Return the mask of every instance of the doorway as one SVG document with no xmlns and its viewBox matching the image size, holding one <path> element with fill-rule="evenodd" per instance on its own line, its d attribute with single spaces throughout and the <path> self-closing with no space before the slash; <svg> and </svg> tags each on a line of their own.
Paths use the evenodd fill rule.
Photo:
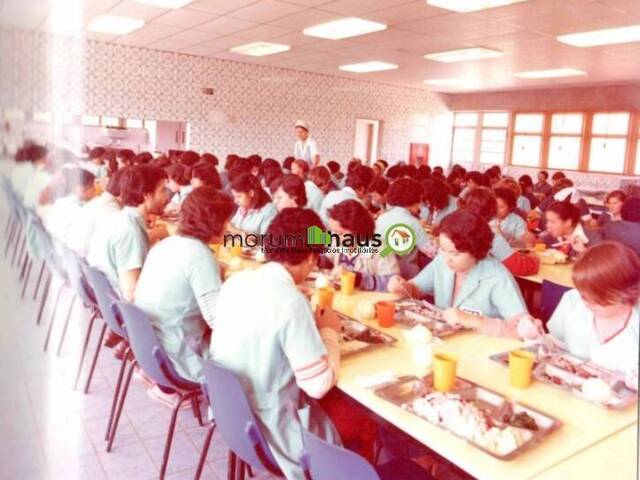
<svg viewBox="0 0 640 480">
<path fill-rule="evenodd" d="M 380 136 L 381 120 L 361 119 L 357 118 L 356 123 L 354 149 L 354 157 L 360 159 L 367 164 L 372 164 L 378 159 Z"/>
</svg>

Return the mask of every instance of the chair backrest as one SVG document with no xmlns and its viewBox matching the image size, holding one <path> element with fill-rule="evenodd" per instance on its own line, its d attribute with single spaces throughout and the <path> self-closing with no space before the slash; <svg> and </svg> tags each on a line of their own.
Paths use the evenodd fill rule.
<svg viewBox="0 0 640 480">
<path fill-rule="evenodd" d="M 301 458 L 301 462 L 306 478 L 314 480 L 380 480 L 374 468 L 366 460 L 355 453 L 327 442 L 303 429 L 303 436 L 305 447 L 305 451 Z"/>
<path fill-rule="evenodd" d="M 258 422 L 251 409 L 245 391 L 234 373 L 218 364 L 210 361 L 203 362 L 204 381 L 203 390 L 208 397 L 217 427 L 222 437 L 232 451 L 242 460 L 256 470 L 266 469 L 273 474 L 283 476 L 258 426 Z"/>
<path fill-rule="evenodd" d="M 76 253 L 69 248 L 63 245 L 60 246 L 63 263 L 66 269 L 70 283 L 75 293 L 87 307 L 97 308 L 96 298 L 94 293 L 91 289 L 85 277 L 81 264 L 83 261 Z"/>
<path fill-rule="evenodd" d="M 34 211 L 28 209 L 27 214 L 28 221 L 27 228 L 30 235 L 33 235 L 36 246 L 38 250 L 38 254 L 42 256 L 50 272 L 54 275 L 66 282 L 68 279 L 67 275 L 62 265 L 62 261 L 54 246 L 53 240 L 44 227 L 41 220 Z"/>
<path fill-rule="evenodd" d="M 541 318 L 545 324 L 548 321 L 555 310 L 565 292 L 569 291 L 571 288 L 551 282 L 547 280 L 543 280 L 541 290 Z"/>
<path fill-rule="evenodd" d="M 120 300 L 120 299 L 104 273 L 97 269 L 85 263 L 82 267 L 88 282 L 95 296 L 98 307 L 104 320 L 112 331 L 121 337 L 126 338 L 126 333 L 122 326 L 114 314 L 112 308 L 113 303 Z"/>
<path fill-rule="evenodd" d="M 184 390 L 199 390 L 200 386 L 180 376 L 175 369 L 158 338 L 149 318 L 146 313 L 133 304 L 117 301 L 112 306 L 114 314 L 124 326 L 129 344 L 140 368 L 153 380 L 161 386 L 168 388 L 176 388 Z"/>
</svg>

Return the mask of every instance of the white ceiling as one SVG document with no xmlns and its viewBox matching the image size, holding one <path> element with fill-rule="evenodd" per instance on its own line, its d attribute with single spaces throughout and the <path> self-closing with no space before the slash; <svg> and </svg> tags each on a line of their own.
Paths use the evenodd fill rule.
<svg viewBox="0 0 640 480">
<path fill-rule="evenodd" d="M 640 42 L 591 48 L 578 48 L 560 43 L 555 39 L 557 35 L 640 23 L 640 0 L 536 0 L 470 13 L 458 13 L 430 6 L 422 0 L 198 0 L 178 10 L 169 10 L 125 0 L 62 0 L 71 8 L 73 4 L 83 4 L 83 23 L 87 23 L 96 15 L 106 13 L 143 19 L 147 22 L 142 28 L 124 36 L 112 36 L 87 32 L 87 38 L 120 44 L 273 66 L 332 75 L 452 92 L 621 82 L 640 79 Z M 49 0 L 0 0 L 0 22 L 48 32 L 53 24 Z M 355 16 L 388 24 L 387 30 L 350 39 L 334 41 L 305 36 L 301 33 L 304 28 L 346 16 Z M 461 63 L 445 64 L 423 59 L 424 54 L 473 46 L 491 47 L 505 52 L 503 57 Z M 292 45 L 289 52 L 257 58 L 230 53 L 229 48 L 255 41 L 268 41 Z M 588 71 L 588 76 L 548 80 L 516 79 L 514 72 L 555 68 L 574 68 Z M 399 69 L 379 73 L 354 74 L 337 70 L 341 64 L 377 60 L 399 64 Z M 424 79 L 456 77 L 464 76 L 471 83 L 463 87 L 428 87 L 422 84 Z"/>
</svg>

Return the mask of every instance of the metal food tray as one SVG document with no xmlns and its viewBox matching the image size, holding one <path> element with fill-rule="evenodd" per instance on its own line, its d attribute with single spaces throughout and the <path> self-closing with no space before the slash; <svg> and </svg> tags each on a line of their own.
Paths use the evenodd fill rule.
<svg viewBox="0 0 640 480">
<path fill-rule="evenodd" d="M 457 377 L 452 394 L 457 394 L 464 400 L 472 402 L 489 418 L 492 425 L 500 428 L 510 426 L 528 438 L 524 442 L 507 453 L 499 454 L 472 440 L 458 434 L 440 423 L 431 422 L 413 410 L 412 404 L 414 400 L 434 392 L 433 381 L 433 374 L 421 379 L 414 376 L 401 377 L 395 382 L 375 389 L 374 394 L 408 411 L 422 419 L 455 436 L 464 440 L 478 449 L 499 460 L 508 461 L 517 457 L 524 451 L 541 441 L 553 432 L 561 427 L 562 423 L 559 419 L 528 406 L 515 402 L 510 401 L 504 396 L 494 391 L 467 380 Z M 508 424 L 504 417 L 524 412 L 534 419 L 538 429 L 532 430 Z"/>
<path fill-rule="evenodd" d="M 398 325 L 411 328 L 417 325 L 422 325 L 428 328 L 436 337 L 443 338 L 468 329 L 460 325 L 452 325 L 446 322 L 442 315 L 442 310 L 430 303 L 424 300 L 412 299 L 403 299 L 395 302 L 395 321 Z"/>
<path fill-rule="evenodd" d="M 343 357 L 360 353 L 374 349 L 395 344 L 397 340 L 396 338 L 372 327 L 370 327 L 349 316 L 336 312 L 340 319 L 342 324 L 339 339 L 341 355 Z"/>
<path fill-rule="evenodd" d="M 621 410 L 637 402 L 637 393 L 627 387 L 620 374 L 604 368 L 560 350 L 551 351 L 541 346 L 532 346 L 519 350 L 526 350 L 536 355 L 532 375 L 534 379 L 561 389 L 580 399 L 610 410 Z M 607 403 L 596 402 L 584 396 L 580 388 L 586 378 L 570 371 L 557 364 L 554 359 L 561 357 L 566 361 L 578 366 L 593 377 L 602 379 L 610 386 L 615 396 Z M 508 367 L 509 351 L 491 355 L 490 359 Z"/>
</svg>

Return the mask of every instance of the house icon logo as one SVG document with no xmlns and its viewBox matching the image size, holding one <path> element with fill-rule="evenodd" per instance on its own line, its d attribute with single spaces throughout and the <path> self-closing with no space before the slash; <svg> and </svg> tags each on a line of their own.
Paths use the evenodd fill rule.
<svg viewBox="0 0 640 480">
<path fill-rule="evenodd" d="M 406 255 L 412 252 L 415 245 L 415 234 L 412 228 L 405 224 L 395 224 L 387 229 L 385 235 L 385 246 L 380 255 L 384 257 L 392 253 L 402 256 Z"/>
</svg>

